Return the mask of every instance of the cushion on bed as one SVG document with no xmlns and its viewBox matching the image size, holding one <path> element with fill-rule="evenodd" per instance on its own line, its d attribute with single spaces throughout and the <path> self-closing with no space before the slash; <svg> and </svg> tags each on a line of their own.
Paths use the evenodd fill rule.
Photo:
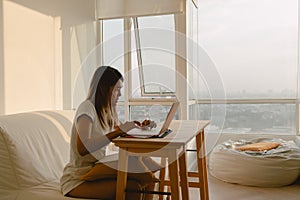
<svg viewBox="0 0 300 200">
<path fill-rule="evenodd" d="M 9 189 L 21 189 L 30 188 L 34 185 L 38 185 L 47 182 L 61 178 L 62 170 L 69 157 L 69 137 L 68 132 L 70 132 L 72 111 L 59 112 L 51 111 L 44 111 L 1 116 L 0 119 L 0 143 L 1 177 L 0 186 Z"/>
</svg>

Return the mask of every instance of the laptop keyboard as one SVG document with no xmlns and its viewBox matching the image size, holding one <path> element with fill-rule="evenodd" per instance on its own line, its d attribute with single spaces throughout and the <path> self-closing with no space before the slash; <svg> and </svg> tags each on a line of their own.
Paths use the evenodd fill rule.
<svg viewBox="0 0 300 200">
<path fill-rule="evenodd" d="M 163 133 L 156 135 L 151 136 L 150 138 L 163 138 L 172 132 L 172 130 L 170 129 L 168 129 L 163 132 Z"/>
</svg>

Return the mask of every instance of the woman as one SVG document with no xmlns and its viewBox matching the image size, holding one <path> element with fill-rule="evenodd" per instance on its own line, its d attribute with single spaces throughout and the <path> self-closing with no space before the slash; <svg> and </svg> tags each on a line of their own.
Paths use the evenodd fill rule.
<svg viewBox="0 0 300 200">
<path fill-rule="evenodd" d="M 72 197 L 87 198 L 110 199 L 115 199 L 116 187 L 116 173 L 110 178 L 102 178 L 90 181 L 83 180 L 82 177 L 92 169 L 97 164 L 109 160 L 109 162 L 117 162 L 117 157 L 107 155 L 107 147 L 113 139 L 123 135 L 128 131 L 134 128 L 142 128 L 141 123 L 131 122 L 119 123 L 116 110 L 116 106 L 118 99 L 121 95 L 121 89 L 123 85 L 123 77 L 119 71 L 109 66 L 104 66 L 97 68 L 91 82 L 88 95 L 86 100 L 80 104 L 76 112 L 72 128 L 70 147 L 70 161 L 65 167 L 61 181 L 61 188 L 64 195 Z M 138 190 L 143 189 L 138 179 L 129 179 L 127 185 L 127 190 Z M 140 198 L 140 194 L 127 192 L 126 199 L 132 200 Z M 148 159 L 142 160 L 146 166 L 152 161 Z M 149 127 L 155 126 L 154 122 L 150 121 Z"/>
</svg>

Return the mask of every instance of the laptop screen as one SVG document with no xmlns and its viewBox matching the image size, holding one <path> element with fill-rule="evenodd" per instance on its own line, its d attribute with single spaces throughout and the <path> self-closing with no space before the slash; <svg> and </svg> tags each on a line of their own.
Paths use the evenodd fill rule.
<svg viewBox="0 0 300 200">
<path fill-rule="evenodd" d="M 159 134 L 162 133 L 168 129 L 171 123 L 171 122 L 173 119 L 178 108 L 180 103 L 178 102 L 174 102 L 176 103 L 173 103 L 169 112 L 167 115 L 167 116 L 163 125 L 159 133 Z"/>
<path fill-rule="evenodd" d="M 178 108 L 180 103 L 178 102 L 174 102 L 176 103 L 173 103 L 168 113 L 164 122 L 159 131 L 154 129 L 148 130 L 133 129 L 127 132 L 127 134 L 134 137 L 145 138 L 151 138 L 162 137 L 164 136 L 166 132 L 170 133 L 169 127 L 173 119 Z"/>
</svg>

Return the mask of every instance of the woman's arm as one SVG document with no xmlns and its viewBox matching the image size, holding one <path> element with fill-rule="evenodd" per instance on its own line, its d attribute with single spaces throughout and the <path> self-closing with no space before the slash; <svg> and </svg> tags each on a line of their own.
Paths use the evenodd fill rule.
<svg viewBox="0 0 300 200">
<path fill-rule="evenodd" d="M 77 136 L 76 138 L 77 150 L 80 155 L 83 156 L 90 153 L 95 151 L 107 145 L 111 142 L 111 140 L 118 137 L 122 135 L 128 131 L 136 127 L 135 123 L 133 122 L 126 122 L 118 127 L 113 131 L 108 133 L 104 136 L 94 137 L 95 138 L 91 139 L 92 126 L 92 122 L 91 119 L 87 116 L 83 115 L 78 118 L 76 126 L 77 128 Z"/>
</svg>

